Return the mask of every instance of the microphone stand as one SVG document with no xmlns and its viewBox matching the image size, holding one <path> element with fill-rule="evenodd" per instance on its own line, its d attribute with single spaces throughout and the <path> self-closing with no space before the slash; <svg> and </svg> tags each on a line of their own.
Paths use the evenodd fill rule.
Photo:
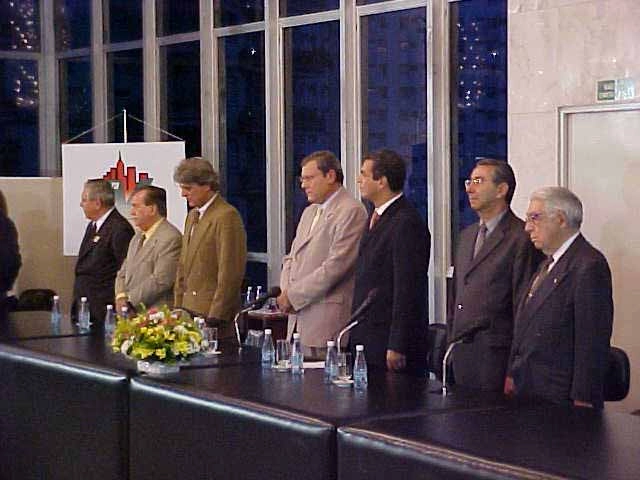
<svg viewBox="0 0 640 480">
<path fill-rule="evenodd" d="M 337 352 L 339 355 L 340 351 L 340 348 L 342 336 L 353 328 L 357 325 L 359 324 L 359 320 L 355 320 L 349 324 L 342 329 L 340 331 L 337 337 L 336 346 L 337 344 Z"/>
<path fill-rule="evenodd" d="M 464 342 L 464 337 L 451 343 L 448 347 L 443 359 L 442 366 L 443 375 L 442 380 L 442 396 L 447 396 L 449 393 L 447 387 L 447 365 L 449 357 L 453 350 L 455 346 L 459 344 Z"/>
</svg>

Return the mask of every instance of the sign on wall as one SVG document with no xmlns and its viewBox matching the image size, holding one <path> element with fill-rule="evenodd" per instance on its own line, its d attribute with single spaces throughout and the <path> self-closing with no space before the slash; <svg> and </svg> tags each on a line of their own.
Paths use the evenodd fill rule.
<svg viewBox="0 0 640 480">
<path fill-rule="evenodd" d="M 178 163 L 185 157 L 185 142 L 159 142 L 152 143 L 62 144 L 63 198 L 63 254 L 70 256 L 77 255 L 88 222 L 79 204 L 84 184 L 87 180 L 101 178 L 109 181 L 115 191 L 116 207 L 121 214 L 129 219 L 130 215 L 129 199 L 134 189 L 139 185 L 148 184 L 164 188 L 167 193 L 167 202 L 168 220 L 182 231 L 187 212 L 186 204 L 173 180 L 173 172 Z"/>
</svg>

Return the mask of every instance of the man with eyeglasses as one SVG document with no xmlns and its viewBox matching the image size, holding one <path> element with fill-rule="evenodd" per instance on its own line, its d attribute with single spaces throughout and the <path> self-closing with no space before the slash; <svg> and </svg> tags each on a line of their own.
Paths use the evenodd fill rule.
<svg viewBox="0 0 640 480">
<path fill-rule="evenodd" d="M 349 318 L 354 286 L 354 266 L 358 253 L 358 246 L 366 221 L 366 212 L 362 204 L 353 198 L 342 185 L 343 175 L 341 165 L 333 153 L 328 151 L 317 151 L 302 159 L 301 185 L 310 204 L 302 214 L 290 252 L 284 257 L 280 283 L 282 294 L 276 299 L 281 311 L 289 314 L 288 323 L 288 339 L 297 331 L 300 335 L 305 355 L 312 357 L 323 357 L 326 350 L 326 341 L 332 339 Z"/>
<path fill-rule="evenodd" d="M 548 256 L 527 287 L 527 295 L 522 298 L 519 306 L 505 390 L 506 394 L 526 398 L 533 398 L 559 404 L 599 408 L 603 407 L 603 383 L 608 363 L 613 317 L 613 307 L 611 274 L 606 258 L 579 233 L 583 216 L 583 208 L 579 198 L 565 187 L 546 187 L 536 191 L 531 195 L 526 221 L 526 230 L 536 248 Z"/>
<path fill-rule="evenodd" d="M 470 206 L 479 215 L 479 222 L 461 231 L 455 257 L 453 288 L 448 314 L 449 341 L 464 339 L 465 343 L 458 345 L 453 353 L 453 369 L 456 383 L 467 387 L 490 391 L 503 391 L 514 325 L 514 319 L 518 301 L 542 258 L 530 242 L 524 230 L 524 222 L 511 211 L 510 206 L 516 186 L 516 180 L 512 168 L 506 162 L 493 159 L 480 159 L 465 184 Z"/>
</svg>

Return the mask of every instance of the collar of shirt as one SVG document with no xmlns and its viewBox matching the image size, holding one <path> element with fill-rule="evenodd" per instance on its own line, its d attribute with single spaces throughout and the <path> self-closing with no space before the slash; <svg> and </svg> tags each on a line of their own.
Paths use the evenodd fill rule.
<svg viewBox="0 0 640 480">
<path fill-rule="evenodd" d="M 141 232 L 145 235 L 145 241 L 149 240 L 156 231 L 159 226 L 164 220 L 164 218 L 161 218 L 155 223 L 146 231 Z"/>
<path fill-rule="evenodd" d="M 322 203 L 318 205 L 318 208 L 324 212 L 324 211 L 335 198 L 342 187 L 341 187 L 333 193 Z"/>
<path fill-rule="evenodd" d="M 385 211 L 397 200 L 404 194 L 400 193 L 375 209 L 379 216 L 382 216 Z"/>
<path fill-rule="evenodd" d="M 553 260 L 549 266 L 548 271 L 552 269 L 562 256 L 566 252 L 577 237 L 580 233 L 580 230 L 566 240 L 552 255 Z"/>
<path fill-rule="evenodd" d="M 101 227 L 104 223 L 113 210 L 115 210 L 115 207 L 110 208 L 105 214 L 95 221 L 96 229 L 96 234 L 100 229 Z"/>
<path fill-rule="evenodd" d="M 487 229 L 487 236 L 489 236 L 495 229 L 501 220 L 504 216 L 506 214 L 507 210 L 506 209 L 494 217 L 484 223 Z"/>
<path fill-rule="evenodd" d="M 216 198 L 218 195 L 217 191 L 208 202 L 206 202 L 203 206 L 198 208 L 199 214 L 201 219 L 203 217 L 206 211 L 210 206 Z"/>
</svg>

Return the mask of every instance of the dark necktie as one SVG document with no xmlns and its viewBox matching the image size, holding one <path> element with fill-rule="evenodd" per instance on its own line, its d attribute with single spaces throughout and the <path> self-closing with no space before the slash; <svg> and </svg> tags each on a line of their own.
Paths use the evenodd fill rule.
<svg viewBox="0 0 640 480">
<path fill-rule="evenodd" d="M 486 224 L 482 223 L 481 222 L 478 232 L 474 248 L 474 252 L 473 257 L 475 258 L 478 253 L 482 247 L 486 239 L 488 228 L 487 230 Z"/>
<path fill-rule="evenodd" d="M 146 240 L 146 234 L 144 233 L 142 233 L 138 249 L 136 253 L 139 253 L 142 249 Z"/>
<path fill-rule="evenodd" d="M 189 241 L 190 241 L 200 220 L 200 213 L 199 209 L 195 208 L 188 214 L 192 217 L 190 232 L 189 233 Z"/>
<path fill-rule="evenodd" d="M 528 302 L 533 296 L 548 274 L 549 272 L 549 267 L 553 261 L 553 257 L 549 256 L 541 265 L 539 270 L 534 279 L 529 290 L 526 301 Z"/>
<path fill-rule="evenodd" d="M 376 224 L 379 220 L 380 219 L 380 215 L 374 210 L 373 214 L 370 221 L 369 230 L 372 230 Z"/>
</svg>

